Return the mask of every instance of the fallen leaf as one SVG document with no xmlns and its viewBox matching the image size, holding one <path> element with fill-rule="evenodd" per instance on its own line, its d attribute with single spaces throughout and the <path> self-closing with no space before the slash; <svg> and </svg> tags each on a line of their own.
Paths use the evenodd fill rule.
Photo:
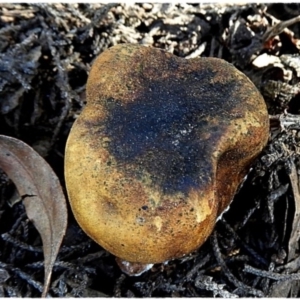
<svg viewBox="0 0 300 300">
<path fill-rule="evenodd" d="M 0 135 L 0 167 L 14 183 L 24 203 L 28 217 L 34 224 L 41 236 L 43 244 L 44 260 L 45 270 L 44 287 L 42 297 L 45 297 L 49 288 L 53 266 L 63 238 L 65 234 L 67 223 L 67 211 L 66 202 L 59 180 L 47 162 L 36 152 L 29 146 L 20 140 L 6 136 Z"/>
</svg>

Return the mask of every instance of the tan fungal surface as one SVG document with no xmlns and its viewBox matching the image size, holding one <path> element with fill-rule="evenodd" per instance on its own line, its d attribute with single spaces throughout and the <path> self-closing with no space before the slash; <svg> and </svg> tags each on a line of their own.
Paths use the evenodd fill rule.
<svg viewBox="0 0 300 300">
<path fill-rule="evenodd" d="M 162 50 L 138 45 L 122 44 L 106 50 L 94 62 L 87 83 L 87 105 L 72 127 L 67 143 L 65 161 L 65 174 L 68 194 L 73 212 L 79 224 L 88 235 L 107 250 L 123 260 L 145 264 L 161 262 L 188 254 L 203 244 L 213 230 L 217 217 L 228 206 L 251 163 L 255 159 L 267 142 L 269 127 L 268 116 L 264 100 L 250 80 L 229 63 L 215 58 L 197 58 L 189 60 L 177 57 Z"/>
</svg>

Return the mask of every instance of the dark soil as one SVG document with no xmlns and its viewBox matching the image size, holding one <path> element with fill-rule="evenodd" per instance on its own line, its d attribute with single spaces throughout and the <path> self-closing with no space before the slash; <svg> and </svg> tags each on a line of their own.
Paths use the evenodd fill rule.
<svg viewBox="0 0 300 300">
<path fill-rule="evenodd" d="M 204 4 L 145 4 L 0 4 L 0 133 L 20 139 L 34 148 L 51 166 L 59 178 L 65 192 L 65 185 L 63 173 L 64 149 L 70 128 L 85 104 L 85 85 L 90 67 L 95 57 L 110 46 L 121 43 L 138 43 L 164 49 L 178 56 L 187 58 L 212 56 L 222 58 L 232 63 L 249 77 L 261 92 L 267 104 L 270 117 L 270 138 L 267 146 L 253 165 L 247 177 L 228 210 L 217 224 L 212 236 L 198 251 L 183 258 L 155 266 L 141 276 L 129 277 L 121 272 L 114 258 L 84 234 L 75 221 L 70 210 L 68 228 L 54 268 L 49 295 L 57 297 L 237 297 L 299 297 L 300 262 L 299 247 L 300 198 L 299 186 L 300 162 L 299 158 L 300 126 L 300 35 L 299 4 L 250 4 L 246 5 Z M 22 202 L 15 193 L 14 184 L 2 173 L 0 179 L 0 297 L 40 297 L 43 284 L 43 259 L 41 239 L 33 224 L 28 221 Z"/>
</svg>

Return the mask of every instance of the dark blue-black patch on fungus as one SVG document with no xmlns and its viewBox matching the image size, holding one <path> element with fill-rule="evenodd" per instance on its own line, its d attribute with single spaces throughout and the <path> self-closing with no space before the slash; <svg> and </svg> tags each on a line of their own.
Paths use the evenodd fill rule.
<svg viewBox="0 0 300 300">
<path fill-rule="evenodd" d="M 104 104 L 108 116 L 105 122 L 104 130 L 106 135 L 110 137 L 109 151 L 121 165 L 128 164 L 135 165 L 137 170 L 145 170 L 150 174 L 153 184 L 159 187 L 166 195 L 178 192 L 188 193 L 191 188 L 199 188 L 209 183 L 213 171 L 210 162 L 213 148 L 222 134 L 222 129 L 230 120 L 230 111 L 238 105 L 241 99 L 233 93 L 236 88 L 237 82 L 231 81 L 225 84 L 217 83 L 210 83 L 215 73 L 209 70 L 188 73 L 181 76 L 172 76 L 159 80 L 151 80 L 140 77 L 141 86 L 134 101 L 126 104 L 117 99 L 107 99 Z M 210 125 L 209 117 L 218 117 L 220 124 Z M 200 139 L 208 130 L 210 134 L 209 141 Z M 138 178 L 138 171 L 134 175 Z"/>
</svg>

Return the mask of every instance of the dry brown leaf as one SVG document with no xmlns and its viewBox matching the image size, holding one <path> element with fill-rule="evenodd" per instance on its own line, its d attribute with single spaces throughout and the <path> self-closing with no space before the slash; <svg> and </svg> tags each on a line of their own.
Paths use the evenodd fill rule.
<svg viewBox="0 0 300 300">
<path fill-rule="evenodd" d="M 17 139 L 0 135 L 0 167 L 14 183 L 20 195 L 22 196 L 28 217 L 32 221 L 42 237 L 45 266 L 45 271 L 44 288 L 42 297 L 45 297 L 49 288 L 53 265 L 60 247 L 67 225 L 67 211 L 66 202 L 59 180 L 49 165 L 41 156 L 25 143 Z"/>
</svg>

